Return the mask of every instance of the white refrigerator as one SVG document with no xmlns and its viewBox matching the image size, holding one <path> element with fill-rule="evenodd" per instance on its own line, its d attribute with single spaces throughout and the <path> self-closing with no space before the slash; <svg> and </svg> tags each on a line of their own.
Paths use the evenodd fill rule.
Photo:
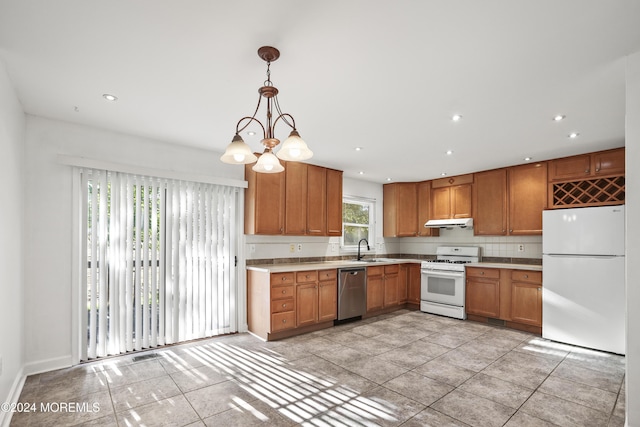
<svg viewBox="0 0 640 427">
<path fill-rule="evenodd" d="M 622 206 L 615 206 L 564 209 L 543 211 L 543 311 L 542 336 L 547 339 L 625 355 L 625 321 L 626 315 L 625 266 L 625 210 Z"/>
</svg>

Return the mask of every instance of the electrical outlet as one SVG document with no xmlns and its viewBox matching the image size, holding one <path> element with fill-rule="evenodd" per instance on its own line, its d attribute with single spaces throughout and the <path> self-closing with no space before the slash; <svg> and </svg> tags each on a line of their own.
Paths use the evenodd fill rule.
<svg viewBox="0 0 640 427">
<path fill-rule="evenodd" d="M 303 244 L 299 243 L 297 245 L 297 251 L 300 252 L 302 251 L 302 245 Z"/>
<path fill-rule="evenodd" d="M 249 248 L 250 252 L 250 253 L 254 253 L 256 252 L 256 248 L 255 244 L 250 244 Z"/>
<path fill-rule="evenodd" d="M 337 252 L 338 250 L 338 243 L 331 243 L 331 251 L 333 252 Z"/>
<path fill-rule="evenodd" d="M 524 244 L 518 244 L 518 252 L 524 252 Z"/>
<path fill-rule="evenodd" d="M 294 253 L 296 249 L 295 248 L 295 244 L 290 244 L 290 245 L 289 249 L 290 253 Z"/>
</svg>

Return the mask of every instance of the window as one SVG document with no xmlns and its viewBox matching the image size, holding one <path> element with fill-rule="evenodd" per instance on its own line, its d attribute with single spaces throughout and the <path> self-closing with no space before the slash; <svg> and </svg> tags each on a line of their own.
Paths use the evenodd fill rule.
<svg viewBox="0 0 640 427">
<path fill-rule="evenodd" d="M 375 236 L 374 229 L 374 223 L 375 201 L 363 198 L 345 197 L 343 200 L 343 225 L 342 240 L 341 244 L 344 249 L 356 249 L 360 239 L 367 239 L 370 245 L 374 245 Z"/>
</svg>

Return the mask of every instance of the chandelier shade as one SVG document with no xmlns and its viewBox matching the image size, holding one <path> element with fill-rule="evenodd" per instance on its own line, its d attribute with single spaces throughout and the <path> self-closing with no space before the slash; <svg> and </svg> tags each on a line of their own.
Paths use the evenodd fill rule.
<svg viewBox="0 0 640 427">
<path fill-rule="evenodd" d="M 257 160 L 257 156 L 252 152 L 250 148 L 239 135 L 236 134 L 231 143 L 226 149 L 225 153 L 221 157 L 221 161 L 230 164 L 249 164 L 254 162 Z"/>
<path fill-rule="evenodd" d="M 259 173 L 278 173 L 284 171 L 284 168 L 276 156 L 272 153 L 270 149 L 266 149 L 264 153 L 259 157 L 257 163 L 251 168 L 255 171 Z"/>
<path fill-rule="evenodd" d="M 220 159 L 223 163 L 234 164 L 249 164 L 258 161 L 252 169 L 257 172 L 264 173 L 275 173 L 282 172 L 284 168 L 277 158 L 287 161 L 302 161 L 310 158 L 314 155 L 296 129 L 294 117 L 289 114 L 282 112 L 278 101 L 278 90 L 272 83 L 270 77 L 270 64 L 279 58 L 280 53 L 275 47 L 263 46 L 258 50 L 258 54 L 267 64 L 267 79 L 258 91 L 260 95 L 253 116 L 247 116 L 240 119 L 236 126 L 236 134 Z M 263 154 L 258 158 L 244 141 L 240 135 L 250 124 L 255 122 L 262 128 L 264 135 L 262 142 L 264 149 Z M 291 132 L 276 155 L 272 151 L 280 144 L 280 140 L 275 137 L 275 125 L 281 121 L 291 128 Z M 256 118 L 264 97 L 266 101 L 266 120 L 262 122 Z"/>
</svg>

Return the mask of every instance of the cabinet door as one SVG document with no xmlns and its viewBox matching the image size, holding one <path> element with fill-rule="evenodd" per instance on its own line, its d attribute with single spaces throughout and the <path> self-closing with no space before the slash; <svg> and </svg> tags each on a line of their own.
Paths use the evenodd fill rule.
<svg viewBox="0 0 640 427">
<path fill-rule="evenodd" d="M 540 284 L 527 283 L 521 282 L 512 282 L 511 287 L 511 317 L 512 321 L 542 327 L 542 289 Z"/>
<path fill-rule="evenodd" d="M 473 195 L 472 199 L 473 203 L 474 235 L 507 235 L 507 169 L 498 169 L 474 174 L 475 182 L 473 188 Z"/>
<path fill-rule="evenodd" d="M 310 235 L 326 235 L 327 212 L 326 177 L 326 169 L 313 165 L 307 165 L 307 234 Z M 287 199 L 287 204 L 290 202 Z"/>
<path fill-rule="evenodd" d="M 299 162 L 287 162 L 285 165 L 285 198 L 286 202 L 284 222 L 285 220 L 284 234 L 300 236 L 306 234 L 307 208 L 307 165 Z"/>
<path fill-rule="evenodd" d="M 378 276 L 367 276 L 367 312 L 383 308 L 384 300 L 384 280 L 382 275 Z"/>
<path fill-rule="evenodd" d="M 333 280 L 328 281 L 321 281 L 318 285 L 318 320 L 321 322 L 335 320 L 337 317 L 337 281 Z"/>
<path fill-rule="evenodd" d="M 248 187 L 245 193 L 245 234 L 254 234 L 277 235 L 283 233 L 284 229 L 285 173 L 268 174 L 262 173 L 257 173 L 251 169 L 251 165 L 246 165 L 245 170 L 245 178 L 248 182 Z"/>
<path fill-rule="evenodd" d="M 547 163 L 538 163 L 534 164 L 524 165 L 509 168 L 509 235 L 542 235 L 542 211 L 546 208 L 547 202 Z"/>
<path fill-rule="evenodd" d="M 416 236 L 417 232 L 417 183 L 398 183 L 397 192 L 397 237 L 407 237 Z"/>
<path fill-rule="evenodd" d="M 327 185 L 326 189 L 327 199 L 327 235 L 332 236 L 342 236 L 342 202 L 343 194 L 342 190 L 343 186 L 343 172 L 338 170 L 326 169 L 326 179 Z"/>
<path fill-rule="evenodd" d="M 408 270 L 408 302 L 418 304 L 420 303 L 421 281 L 421 277 L 420 264 L 410 264 Z"/>
<path fill-rule="evenodd" d="M 587 154 L 585 155 L 575 156 L 552 160 L 549 163 L 549 180 L 556 181 L 564 180 L 581 179 L 591 176 L 591 156 Z"/>
<path fill-rule="evenodd" d="M 625 148 L 620 149 L 600 152 L 593 154 L 593 172 L 596 176 L 615 175 L 621 175 L 625 173 Z"/>
<path fill-rule="evenodd" d="M 468 184 L 464 185 L 454 186 L 450 188 L 451 194 L 451 218 L 470 218 L 472 215 L 472 186 Z"/>
<path fill-rule="evenodd" d="M 500 280 L 491 280 L 475 278 L 468 278 L 466 284 L 466 313 L 493 318 L 499 318 L 500 313 L 499 288 Z"/>
<path fill-rule="evenodd" d="M 300 284 L 296 285 L 296 326 L 299 327 L 317 323 L 318 319 L 318 287 L 317 283 L 309 283 L 307 284 Z"/>
<path fill-rule="evenodd" d="M 441 188 L 432 188 L 431 193 L 431 219 L 449 219 L 451 216 L 451 195 L 449 187 L 445 187 Z"/>
<path fill-rule="evenodd" d="M 399 305 L 398 294 L 398 289 L 399 277 L 398 273 L 394 273 L 390 274 L 385 274 L 384 281 L 384 298 L 383 305 L 384 307 L 395 306 Z"/>
<path fill-rule="evenodd" d="M 425 228 L 424 225 L 430 218 L 431 212 L 431 181 L 425 181 L 417 183 L 417 198 L 418 202 L 417 225 L 417 236 L 439 236 L 439 229 L 429 228 Z"/>
</svg>

